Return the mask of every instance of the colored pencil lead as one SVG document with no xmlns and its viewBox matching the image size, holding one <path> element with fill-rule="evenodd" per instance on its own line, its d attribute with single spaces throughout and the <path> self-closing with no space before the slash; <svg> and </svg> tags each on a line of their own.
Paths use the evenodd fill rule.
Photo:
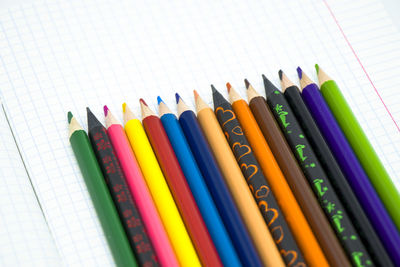
<svg viewBox="0 0 400 267">
<path fill-rule="evenodd" d="M 298 66 L 296 70 L 298 74 L 299 79 L 302 79 L 303 72 L 301 68 Z"/>
<path fill-rule="evenodd" d="M 195 101 L 196 99 L 196 102 L 199 97 L 199 95 L 197 91 L 195 90 L 193 90 Z"/>
<path fill-rule="evenodd" d="M 282 79 L 283 71 L 280 69 L 278 72 L 278 74 L 281 81 Z"/>
<path fill-rule="evenodd" d="M 104 105 L 103 110 L 104 108 L 104 114 L 106 117 L 109 111 L 109 107 L 108 109 L 107 105 Z"/>
<path fill-rule="evenodd" d="M 315 68 L 318 75 L 319 73 L 319 65 L 317 64 L 315 64 Z"/>
<path fill-rule="evenodd" d="M 230 83 L 228 83 L 230 82 L 226 83 L 226 85 L 228 92 L 229 93 L 232 87 Z"/>
<path fill-rule="evenodd" d="M 175 95 L 176 100 L 176 104 L 178 104 L 180 98 L 181 98 L 179 94 L 177 92 Z"/>
<path fill-rule="evenodd" d="M 164 102 L 160 96 L 157 96 L 157 100 L 158 106 L 160 103 L 164 103 Z"/>
<path fill-rule="evenodd" d="M 142 120 L 147 117 L 150 116 L 156 116 L 156 115 L 149 107 L 145 101 L 141 98 L 140 101 L 142 117 Z"/>
<path fill-rule="evenodd" d="M 70 123 L 73 116 L 73 115 L 71 111 L 69 111 L 68 114 L 68 123 Z"/>
<path fill-rule="evenodd" d="M 250 85 L 249 81 L 246 79 L 244 79 L 245 84 L 246 88 L 247 90 Z"/>
<path fill-rule="evenodd" d="M 148 106 L 144 99 L 142 98 L 139 99 L 139 100 L 141 104 L 146 105 L 144 106 Z"/>
</svg>

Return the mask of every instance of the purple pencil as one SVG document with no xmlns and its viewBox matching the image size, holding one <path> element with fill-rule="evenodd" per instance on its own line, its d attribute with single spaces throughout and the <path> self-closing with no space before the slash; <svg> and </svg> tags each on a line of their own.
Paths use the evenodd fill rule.
<svg viewBox="0 0 400 267">
<path fill-rule="evenodd" d="M 298 73 L 302 90 L 302 96 L 319 128 L 341 168 L 350 185 L 360 202 L 371 223 L 375 229 L 388 253 L 396 266 L 400 266 L 400 236 L 393 222 L 390 218 L 376 192 L 372 186 L 366 174 L 350 146 L 319 90 L 319 87 L 314 83 L 298 68 Z"/>
</svg>

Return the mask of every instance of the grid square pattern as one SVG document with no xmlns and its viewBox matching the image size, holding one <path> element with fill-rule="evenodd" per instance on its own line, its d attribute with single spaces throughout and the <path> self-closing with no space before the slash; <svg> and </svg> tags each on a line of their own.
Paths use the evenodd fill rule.
<svg viewBox="0 0 400 267">
<path fill-rule="evenodd" d="M 243 1 L 235 0 L 190 2 L 181 0 L 167 1 L 148 1 L 144 4 L 128 0 L 113 1 L 108 0 L 56 1 L 43 0 L 31 5 L 11 8 L 0 15 L 0 89 L 4 104 L 23 157 L 63 263 L 67 265 L 104 266 L 113 263 L 86 188 L 68 141 L 66 112 L 70 110 L 86 128 L 85 106 L 89 106 L 100 119 L 102 105 L 107 104 L 115 115 L 121 115 L 121 103 L 126 101 L 134 111 L 139 112 L 138 98 L 143 97 L 155 110 L 156 96 L 160 95 L 171 108 L 175 109 L 173 93 L 179 92 L 185 101 L 193 107 L 192 89 L 196 89 L 211 104 L 210 82 L 226 95 L 224 85 L 228 81 L 245 97 L 243 78 L 247 78 L 262 93 L 262 72 L 278 85 L 277 71 L 281 68 L 296 82 L 295 69 L 299 64 L 308 75 L 315 79 L 314 63 L 318 62 L 338 83 L 370 140 L 399 189 L 400 159 L 400 134 L 374 89 L 374 84 L 396 121 L 400 119 L 397 73 L 400 69 L 396 59 L 399 55 L 400 36 L 387 18 L 386 12 L 377 0 L 331 1 L 304 0 L 300 1 Z M 342 27 L 353 47 L 349 46 L 338 25 Z M 335 14 L 339 24 L 334 19 L 328 8 Z"/>
</svg>

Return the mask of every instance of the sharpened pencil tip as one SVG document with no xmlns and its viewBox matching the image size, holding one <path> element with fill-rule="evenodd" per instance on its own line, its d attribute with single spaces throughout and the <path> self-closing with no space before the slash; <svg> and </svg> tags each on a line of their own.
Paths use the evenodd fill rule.
<svg viewBox="0 0 400 267">
<path fill-rule="evenodd" d="M 109 107 L 108 109 L 107 105 L 104 105 L 103 110 L 104 108 L 104 116 L 107 116 L 109 111 Z"/>
<path fill-rule="evenodd" d="M 281 68 L 278 73 L 280 80 L 282 81 L 283 70 L 282 72 Z"/>
<path fill-rule="evenodd" d="M 86 107 L 87 114 L 91 114 L 92 113 L 89 107 Z"/>
<path fill-rule="evenodd" d="M 296 67 L 298 68 L 296 69 L 298 74 L 299 79 L 302 79 L 302 74 L 303 72 L 301 68 L 300 67 Z"/>
<path fill-rule="evenodd" d="M 196 101 L 198 99 L 199 95 L 197 91 L 195 90 L 193 90 L 194 96 Z"/>
<path fill-rule="evenodd" d="M 126 112 L 126 108 L 127 104 L 125 102 L 122 104 L 122 109 L 124 114 Z"/>
<path fill-rule="evenodd" d="M 319 65 L 317 64 L 315 64 L 315 68 L 318 75 L 319 73 Z"/>
<path fill-rule="evenodd" d="M 180 103 L 179 102 L 179 99 L 181 99 L 180 95 L 177 93 L 175 95 L 176 100 L 176 104 Z"/>
<path fill-rule="evenodd" d="M 211 84 L 212 94 L 213 92 L 213 94 L 217 92 L 217 91 L 213 84 Z"/>
<path fill-rule="evenodd" d="M 244 79 L 245 85 L 247 90 L 249 88 L 250 84 L 248 80 L 246 79 Z"/>
<path fill-rule="evenodd" d="M 230 83 L 228 82 L 227 81 L 226 85 L 228 92 L 229 93 L 232 87 Z"/>
<path fill-rule="evenodd" d="M 73 117 L 73 115 L 71 111 L 69 111 L 67 115 L 68 117 L 68 123 L 70 123 Z"/>
<path fill-rule="evenodd" d="M 146 102 L 145 102 L 143 98 L 139 98 L 141 99 L 139 100 L 141 104 L 142 104 L 146 106 L 148 106 Z"/>
<path fill-rule="evenodd" d="M 158 97 L 157 95 L 157 102 L 159 106 L 162 101 L 164 104 L 164 102 L 159 95 Z"/>
</svg>

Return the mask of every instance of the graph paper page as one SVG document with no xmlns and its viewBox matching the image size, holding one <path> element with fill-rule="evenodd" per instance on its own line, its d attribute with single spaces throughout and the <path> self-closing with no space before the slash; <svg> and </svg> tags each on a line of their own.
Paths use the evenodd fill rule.
<svg viewBox="0 0 400 267">
<path fill-rule="evenodd" d="M 32 5 L 12 8 L 0 15 L 0 90 L 25 162 L 63 262 L 67 265 L 109 265 L 113 263 L 94 210 L 68 140 L 66 111 L 71 110 L 83 127 L 87 128 L 85 107 L 89 106 L 99 118 L 103 118 L 101 112 L 103 104 L 107 104 L 113 113 L 121 120 L 121 104 L 126 101 L 139 116 L 139 100 L 141 96 L 156 110 L 156 96 L 160 95 L 171 108 L 175 110 L 174 93 L 179 92 L 185 101 L 193 107 L 192 89 L 196 89 L 211 104 L 211 82 L 226 96 L 225 82 L 230 82 L 245 97 L 243 78 L 247 78 L 259 92 L 263 94 L 261 74 L 265 74 L 278 85 L 278 70 L 282 68 L 296 83 L 295 69 L 299 64 L 309 76 L 316 79 L 314 64 L 319 63 L 322 68 L 336 80 L 398 188 L 400 169 L 400 134 L 395 122 L 400 119 L 398 84 L 397 78 L 400 68 L 398 62 L 400 35 L 386 18 L 386 13 L 377 0 L 331 1 L 308 0 L 298 1 L 238 1 L 148 1 L 139 4 L 132 1 L 81 0 L 77 1 L 40 1 Z M 387 74 L 382 73 L 386 66 L 392 67 Z M 384 36 L 389 42 L 382 42 Z"/>
<path fill-rule="evenodd" d="M 57 266 L 60 261 L 59 255 L 40 207 L 29 179 L 8 124 L 0 101 L 0 176 L 0 266 Z"/>
</svg>

